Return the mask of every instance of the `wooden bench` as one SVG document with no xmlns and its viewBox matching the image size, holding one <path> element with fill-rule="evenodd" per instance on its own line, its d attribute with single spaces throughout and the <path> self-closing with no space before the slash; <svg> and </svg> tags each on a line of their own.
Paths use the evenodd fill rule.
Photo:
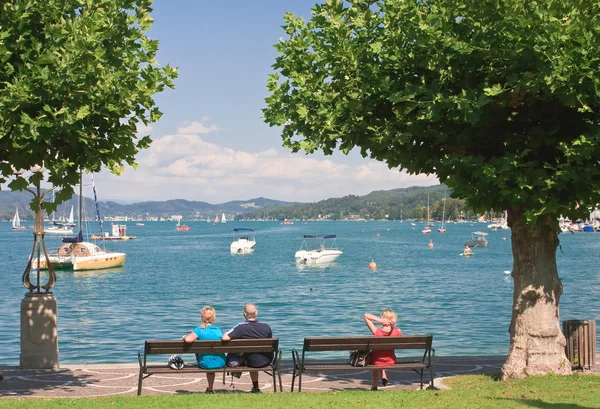
<svg viewBox="0 0 600 409">
<path fill-rule="evenodd" d="M 320 372 L 336 370 L 353 370 L 362 371 L 374 369 L 381 370 L 412 370 L 419 374 L 421 389 L 423 388 L 423 372 L 429 369 L 431 386 L 433 387 L 433 362 L 435 355 L 435 351 L 432 347 L 432 335 L 413 335 L 411 336 L 394 336 L 376 337 L 372 336 L 350 337 L 305 337 L 301 359 L 297 350 L 292 349 L 293 373 L 291 391 L 294 390 L 295 379 L 298 378 L 298 391 L 301 391 L 302 383 L 302 373 L 307 372 Z M 349 360 L 328 360 L 306 359 L 307 353 L 321 351 L 350 351 L 353 350 L 423 350 L 422 359 L 398 359 L 394 365 L 386 366 L 369 365 L 364 367 L 357 367 L 349 365 Z"/>
<path fill-rule="evenodd" d="M 145 342 L 144 353 L 138 352 L 139 368 L 138 395 L 141 395 L 143 379 L 155 374 L 178 374 L 201 373 L 223 373 L 224 378 L 226 372 L 265 372 L 272 376 L 274 391 L 277 391 L 277 377 L 279 382 L 279 390 L 282 391 L 282 383 L 279 368 L 281 357 L 278 338 L 264 338 L 260 339 L 239 339 L 227 341 L 196 341 L 192 343 L 187 343 L 181 340 L 151 340 Z M 195 354 L 205 354 L 234 353 L 273 353 L 273 359 L 269 366 L 258 368 L 242 366 L 233 368 L 227 367 L 216 369 L 200 369 L 195 358 L 186 360 L 185 366 L 180 370 L 171 369 L 167 363 L 167 357 L 162 364 L 147 363 L 147 356 L 152 355 Z"/>
</svg>

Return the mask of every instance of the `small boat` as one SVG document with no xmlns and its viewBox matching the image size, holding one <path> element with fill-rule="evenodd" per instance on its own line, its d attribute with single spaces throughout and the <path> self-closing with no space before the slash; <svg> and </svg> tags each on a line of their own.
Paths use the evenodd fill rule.
<svg viewBox="0 0 600 409">
<path fill-rule="evenodd" d="M 176 231 L 187 231 L 191 230 L 191 228 L 185 224 L 181 225 L 180 222 L 181 219 L 178 219 L 178 222 L 175 228 Z"/>
<path fill-rule="evenodd" d="M 304 240 L 299 251 L 295 252 L 295 259 L 297 264 L 323 264 L 335 261 L 343 252 L 335 247 L 335 243 L 336 235 L 304 235 Z M 320 240 L 320 246 L 315 249 L 309 249 L 306 239 L 313 239 Z M 328 246 L 326 241 L 332 239 Z"/>
<path fill-rule="evenodd" d="M 82 208 L 83 206 L 82 183 L 80 178 L 79 211 L 79 232 L 77 236 L 61 238 L 63 243 L 57 253 L 48 255 L 50 263 L 54 269 L 72 269 L 73 271 L 90 270 L 99 270 L 122 266 L 126 258 L 126 254 L 119 252 L 112 252 L 102 249 L 93 243 L 83 241 L 83 232 L 82 228 L 83 212 Z M 42 258 L 34 261 L 34 266 L 39 265 L 39 269 L 48 269 L 46 258 Z M 98 217 L 101 233 L 102 231 L 100 213 L 98 211 Z M 94 197 L 96 198 L 94 181 L 92 175 L 92 184 L 94 191 Z"/>
<path fill-rule="evenodd" d="M 136 226 L 143 226 L 146 224 L 142 223 L 136 223 Z"/>
<path fill-rule="evenodd" d="M 443 200 L 443 212 L 441 226 L 438 230 L 439 233 L 445 233 L 446 231 L 445 226 L 444 228 L 445 216 L 445 209 L 446 195 L 446 191 Z"/>
<path fill-rule="evenodd" d="M 108 232 L 105 232 L 103 236 L 93 235 L 90 238 L 93 240 L 128 240 L 135 239 L 137 236 L 128 236 L 126 232 L 127 225 L 123 224 L 119 225 L 120 224 L 112 224 L 112 235 L 108 235 Z"/>
<path fill-rule="evenodd" d="M 291 225 L 295 223 L 293 221 L 288 219 L 284 219 L 284 221 L 280 224 L 287 225 Z"/>
<path fill-rule="evenodd" d="M 73 205 L 71 208 L 69 217 L 66 222 L 65 225 L 69 227 L 76 227 L 76 223 L 74 221 L 74 215 L 73 211 L 74 211 Z"/>
<path fill-rule="evenodd" d="M 223 213 L 220 221 L 222 223 L 226 223 L 226 220 L 225 213 Z"/>
<path fill-rule="evenodd" d="M 254 230 L 247 228 L 233 228 L 234 236 L 235 240 L 231 243 L 230 248 L 230 252 L 233 254 L 240 254 L 249 253 L 253 252 L 256 244 L 256 240 L 254 236 Z"/>
<path fill-rule="evenodd" d="M 69 234 L 73 234 L 73 229 L 70 227 L 64 224 L 62 224 L 58 222 L 53 222 L 53 225 L 49 227 L 44 229 L 44 233 L 49 234 L 62 234 L 60 235 Z"/>
<path fill-rule="evenodd" d="M 427 201 L 427 225 L 426 223 L 425 229 L 422 230 L 422 234 L 431 234 L 432 232 L 432 230 L 430 228 L 430 217 L 429 200 L 429 196 L 428 194 Z"/>
<path fill-rule="evenodd" d="M 465 242 L 465 245 L 471 247 L 487 247 L 488 242 L 485 237 L 489 234 L 485 232 L 476 231 L 476 232 L 471 233 L 471 238 Z"/>
<path fill-rule="evenodd" d="M 217 213 L 214 220 L 214 223 L 218 223 L 219 221 L 219 217 Z"/>
<path fill-rule="evenodd" d="M 18 208 L 16 208 L 16 212 L 12 221 L 12 229 L 15 230 L 26 230 L 26 228 L 25 226 L 21 226 L 20 219 L 19 215 Z"/>
</svg>

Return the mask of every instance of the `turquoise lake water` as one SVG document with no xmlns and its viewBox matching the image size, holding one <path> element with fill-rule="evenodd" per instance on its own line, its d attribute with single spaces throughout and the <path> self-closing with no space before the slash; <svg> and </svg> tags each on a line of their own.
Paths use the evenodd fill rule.
<svg viewBox="0 0 600 409">
<path fill-rule="evenodd" d="M 242 320 L 242 307 L 248 301 L 259 306 L 259 320 L 270 324 L 284 351 L 284 359 L 290 359 L 290 348 L 301 348 L 304 336 L 369 335 L 362 316 L 366 312 L 377 314 L 384 308 L 392 308 L 399 316 L 398 325 L 405 334 L 432 334 L 437 355 L 466 355 L 507 354 L 509 342 L 507 330 L 510 321 L 512 297 L 512 278 L 504 272 L 512 269 L 510 231 L 491 231 L 483 224 L 449 224 L 446 233 L 421 234 L 423 223 L 397 222 L 297 222 L 292 225 L 282 225 L 278 222 L 230 222 L 223 224 L 185 221 L 192 231 L 176 231 L 172 222 L 145 222 L 145 227 L 128 222 L 128 234 L 137 236 L 136 240 L 106 243 L 109 250 L 127 252 L 127 261 L 124 267 L 100 272 L 58 272 L 58 281 L 53 290 L 58 302 L 59 347 L 61 363 L 133 363 L 146 339 L 177 339 L 200 323 L 199 312 L 204 305 L 213 305 L 217 311 L 217 324 L 226 330 Z M 559 272 L 564 288 L 561 304 L 561 319 L 600 319 L 600 267 L 597 261 L 600 250 L 600 234 L 596 233 L 560 234 L 562 250 L 557 253 Z M 19 311 L 24 292 L 20 279 L 32 244 L 32 231 L 12 232 L 9 223 L 0 223 L 0 234 L 2 314 L 0 320 L 0 364 L 19 365 Z M 345 252 L 336 263 L 324 267 L 296 266 L 293 254 L 300 248 L 303 234 L 337 234 L 337 246 Z M 258 245 L 252 255 L 230 255 L 229 248 L 234 227 L 254 228 Z M 474 250 L 475 256 L 468 258 L 459 256 L 470 233 L 477 230 L 488 231 L 489 248 Z M 59 238 L 48 238 L 48 248 L 58 248 Z M 378 264 L 374 272 L 367 268 L 372 259 Z M 435 247 L 428 248 L 430 238 Z"/>
</svg>

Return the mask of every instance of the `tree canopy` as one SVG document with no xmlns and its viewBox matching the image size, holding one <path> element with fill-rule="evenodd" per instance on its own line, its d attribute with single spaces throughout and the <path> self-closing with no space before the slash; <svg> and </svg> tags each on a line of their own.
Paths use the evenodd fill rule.
<svg viewBox="0 0 600 409">
<path fill-rule="evenodd" d="M 346 153 L 357 147 L 365 155 L 412 173 L 436 174 L 441 182 L 452 189 L 453 197 L 463 198 L 476 210 L 507 209 L 513 256 L 513 299 L 508 358 L 502 370 L 503 378 L 518 378 L 535 374 L 572 372 L 564 351 L 565 339 L 560 330 L 558 309 L 562 288 L 556 264 L 558 217 L 561 213 L 584 217 L 600 198 L 600 126 L 600 47 L 600 3 L 591 0 L 559 1 L 488 0 L 465 2 L 450 0 L 327 0 L 325 4 L 315 6 L 308 21 L 286 13 L 284 29 L 287 35 L 276 46 L 278 53 L 267 85 L 270 92 L 263 113 L 267 124 L 282 127 L 283 144 L 295 151 L 332 153 L 337 148 Z"/>
<path fill-rule="evenodd" d="M 44 177 L 54 186 L 62 188 L 56 198 L 56 204 L 72 196 L 72 186 L 78 183 L 80 170 L 98 171 L 105 166 L 118 173 L 124 164 L 135 166 L 135 157 L 139 150 L 149 147 L 150 136 L 137 137 L 138 125 L 146 125 L 159 119 L 161 115 L 153 97 L 156 93 L 173 86 L 176 70 L 168 65 L 160 67 L 155 60 L 159 42 L 147 37 L 146 32 L 152 24 L 150 0 L 5 0 L 0 3 L 0 184 L 12 179 L 9 185 L 12 190 L 20 190 Z M 44 165 L 46 174 L 26 174 L 14 177 L 14 171 Z"/>
<path fill-rule="evenodd" d="M 331 153 L 335 148 L 347 152 L 358 146 L 362 154 L 412 173 L 435 174 L 453 190 L 454 196 L 464 198 L 478 211 L 520 206 L 527 221 L 533 221 L 542 214 L 571 214 L 578 205 L 583 213 L 598 201 L 600 169 L 597 159 L 600 155 L 599 112 L 600 93 L 599 4 L 594 1 L 521 1 L 517 0 L 461 2 L 447 0 L 417 1 L 328 0 L 326 4 L 314 6 L 311 20 L 306 22 L 290 13 L 286 14 L 284 29 L 287 35 L 276 46 L 278 53 L 268 83 L 269 94 L 264 115 L 266 122 L 274 126 L 281 126 L 284 145 L 298 151 Z"/>
</svg>

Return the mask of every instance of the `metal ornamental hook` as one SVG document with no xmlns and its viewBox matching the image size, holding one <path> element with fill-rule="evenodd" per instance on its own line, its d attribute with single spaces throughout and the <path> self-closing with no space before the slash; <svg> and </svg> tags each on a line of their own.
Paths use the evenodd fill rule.
<svg viewBox="0 0 600 409">
<path fill-rule="evenodd" d="M 56 275 L 50 262 L 45 243 L 44 232 L 44 223 L 42 207 L 44 194 L 41 193 L 40 184 L 36 183 L 36 191 L 26 189 L 33 194 L 35 199 L 38 203 L 38 207 L 35 213 L 34 228 L 34 240 L 32 250 L 26 267 L 22 277 L 23 286 L 31 292 L 41 293 L 43 288 L 47 294 L 56 283 Z M 42 250 L 48 271 L 48 282 L 41 286 L 40 277 Z M 37 277 L 36 283 L 31 282 L 31 273 L 32 267 L 35 268 Z"/>
</svg>

